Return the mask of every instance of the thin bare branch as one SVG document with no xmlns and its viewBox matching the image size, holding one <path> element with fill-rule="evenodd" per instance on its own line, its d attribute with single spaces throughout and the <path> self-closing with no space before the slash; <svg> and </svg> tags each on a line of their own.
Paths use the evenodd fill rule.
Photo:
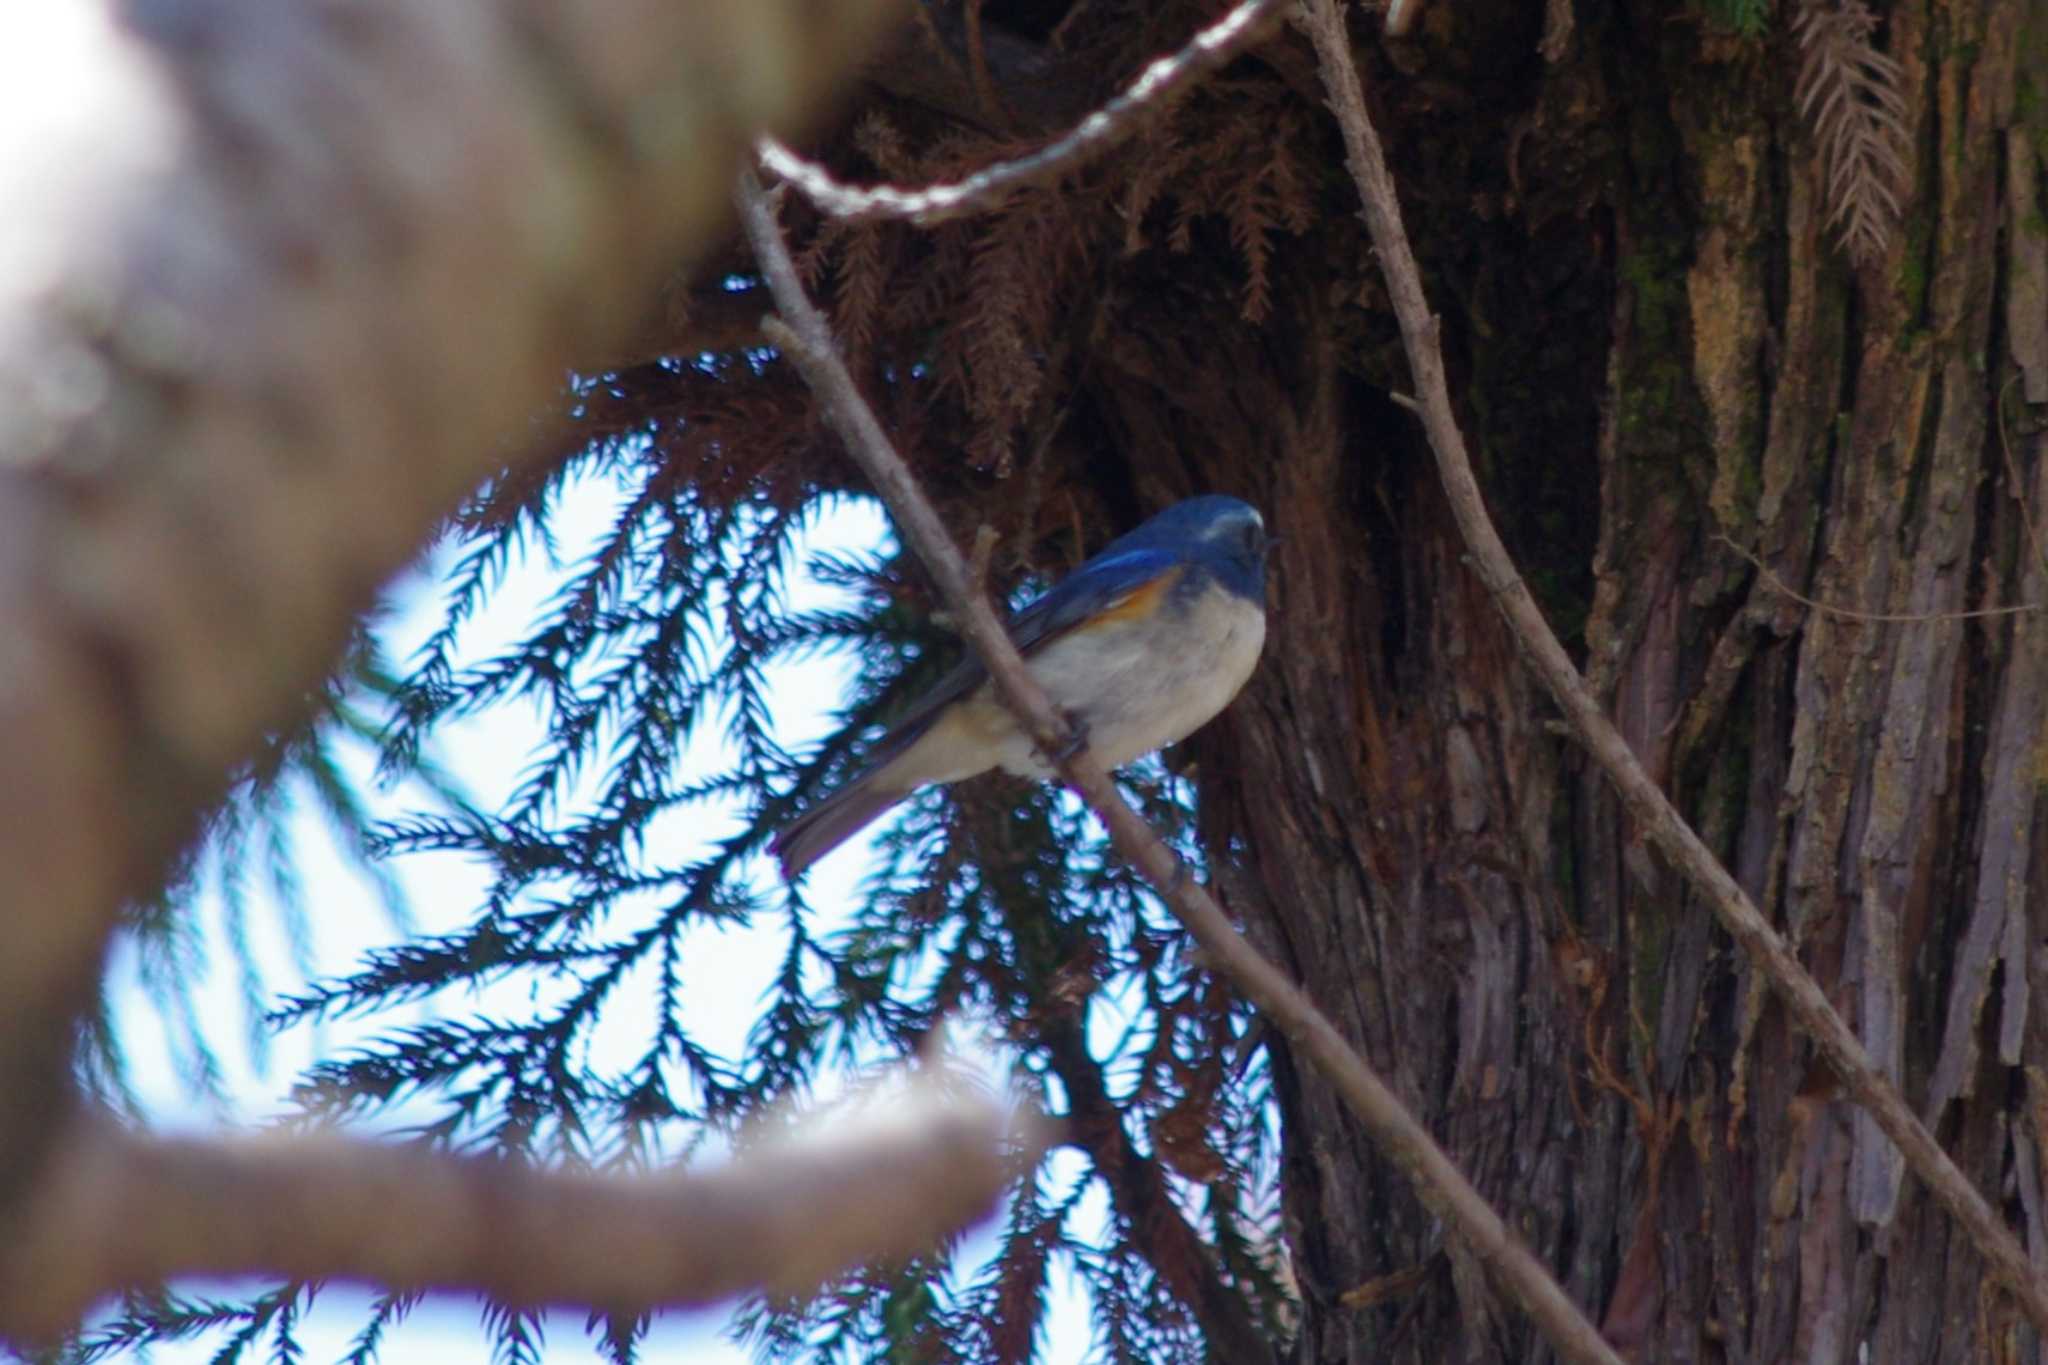
<svg viewBox="0 0 2048 1365">
<path fill-rule="evenodd" d="M 2041 611 L 2040 605 L 2031 603 L 1945 612 L 1919 613 L 1870 612 L 1828 603 L 1808 596 L 1795 589 L 1756 555 L 1723 533 L 1714 538 L 1753 567 L 1768 588 L 1812 610 L 1840 619 L 1877 623 L 1903 623 L 1908 624 L 2001 617 Z"/>
<path fill-rule="evenodd" d="M 1528 1311 L 1562 1357 L 1570 1361 L 1620 1363 L 1595 1328 L 1380 1078 L 1297 986 L 1258 954 L 1231 923 L 1222 908 L 1121 796 L 1105 768 L 1076 738 L 1034 680 L 987 600 L 973 591 L 969 569 L 936 512 L 861 395 L 837 352 L 827 322 L 803 292 L 768 200 L 750 174 L 742 177 L 741 220 L 782 315 L 765 323 L 775 343 L 813 386 L 827 419 L 889 506 L 902 534 L 931 574 L 948 609 L 1008 705 L 1044 754 L 1070 754 L 1058 762 L 1063 776 L 1102 820 L 1119 852 L 1150 881 L 1219 971 L 1319 1068 L 1393 1163 L 1409 1177 L 1423 1203 L 1450 1226 L 1502 1287 Z"/>
<path fill-rule="evenodd" d="M 1430 312 L 1379 140 L 1369 118 L 1337 0 L 1302 0 L 1303 21 L 1316 48 L 1408 355 L 1425 428 L 1453 511 L 1477 570 L 1509 624 L 1525 658 L 1549 688 L 1578 739 L 1604 768 L 1629 814 L 1703 897 L 1821 1049 L 1849 1094 L 1866 1109 L 1938 1200 L 1955 1216 L 1979 1251 L 2013 1290 L 2036 1326 L 2048 1331 L 2048 1279 L 2036 1271 L 2013 1236 L 1904 1103 L 1796 956 L 1659 789 L 1590 691 L 1549 627 L 1490 520 L 1451 406 L 1438 340 L 1438 322 Z"/>
<path fill-rule="evenodd" d="M 104 1294 L 188 1274 L 358 1280 L 401 1290 L 464 1290 L 519 1304 L 578 1303 L 628 1313 L 659 1307 L 701 1305 L 753 1289 L 798 1294 L 857 1262 L 915 1256 L 990 1211 L 1014 1170 L 1017 1147 L 1001 1107 L 953 1087 L 926 1082 L 891 1087 L 887 1097 L 798 1130 L 796 1140 L 754 1148 L 717 1171 L 626 1176 L 574 1175 L 378 1142 L 282 1136 L 213 1141 L 151 1139 L 96 1116 L 74 1126 L 14 1241 L 0 1249 L 0 1321 L 29 1341 L 54 1339 Z"/>
<path fill-rule="evenodd" d="M 847 185 L 773 138 L 762 138 L 758 148 L 762 164 L 772 173 L 797 187 L 826 215 L 849 222 L 901 217 L 923 226 L 997 209 L 1021 189 L 1051 183 L 1128 139 L 1193 84 L 1260 40 L 1272 29 L 1281 12 L 1283 0 L 1245 0 L 1201 32 L 1179 51 L 1150 63 L 1131 86 L 1042 149 L 1022 157 L 988 166 L 958 181 L 920 187 Z"/>
</svg>

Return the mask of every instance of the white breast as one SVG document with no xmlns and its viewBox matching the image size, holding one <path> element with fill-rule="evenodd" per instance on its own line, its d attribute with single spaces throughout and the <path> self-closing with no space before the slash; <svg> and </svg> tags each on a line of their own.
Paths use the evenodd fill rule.
<svg viewBox="0 0 2048 1365">
<path fill-rule="evenodd" d="M 1212 583 L 1200 597 L 1184 604 L 1171 604 L 1147 623 L 1114 622 L 1104 627 L 1077 630 L 1046 647 L 1032 662 L 1032 670 L 1055 703 L 1087 724 L 1090 748 L 1107 766 L 1116 767 L 1186 736 L 1219 713 L 1241 689 L 1257 664 L 1265 634 L 1264 612 L 1256 605 Z M 1049 776 L 1049 768 L 1027 748 L 1003 756 L 1002 766 L 1024 776 Z"/>
</svg>

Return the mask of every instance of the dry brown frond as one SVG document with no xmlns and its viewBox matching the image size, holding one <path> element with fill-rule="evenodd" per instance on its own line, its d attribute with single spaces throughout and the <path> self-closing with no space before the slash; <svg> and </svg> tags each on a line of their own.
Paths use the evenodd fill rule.
<svg viewBox="0 0 2048 1365">
<path fill-rule="evenodd" d="M 1908 154 L 1907 109 L 1900 66 L 1871 43 L 1879 21 L 1861 0 L 1805 0 L 1794 23 L 1804 53 L 1797 91 L 1800 110 L 1811 124 L 1822 151 L 1829 218 L 1851 260 L 1860 264 L 1876 259 L 1885 249 L 1902 214 L 1902 202 L 1912 180 Z"/>
<path fill-rule="evenodd" d="M 855 225 L 844 244 L 833 302 L 833 317 L 846 352 L 857 364 L 864 359 L 876 333 L 882 296 L 890 276 L 883 238 L 889 227 L 882 224 Z"/>
<path fill-rule="evenodd" d="M 1236 180 L 1224 203 L 1232 242 L 1246 266 L 1241 315 L 1246 322 L 1255 325 L 1264 321 L 1270 308 L 1271 296 L 1268 268 L 1271 253 L 1270 230 L 1274 225 L 1263 176 L 1251 176 Z"/>
<path fill-rule="evenodd" d="M 934 325 L 934 321 L 958 315 L 955 301 L 963 286 L 971 284 L 971 235 L 958 229 L 928 236 L 923 243 L 928 253 L 894 282 L 892 320 L 897 330 L 909 336 Z"/>
<path fill-rule="evenodd" d="M 1188 196 L 1182 196 L 1178 202 L 1166 239 L 1167 248 L 1175 254 L 1187 254 L 1192 248 L 1194 222 L 1211 206 Z"/>
<path fill-rule="evenodd" d="M 1269 266 L 1274 230 L 1282 228 L 1298 236 L 1307 230 L 1313 218 L 1313 207 L 1294 153 L 1300 130 L 1298 111 L 1291 109 L 1279 113 L 1269 125 L 1263 121 L 1249 127 L 1244 155 L 1239 158 L 1239 172 L 1224 193 L 1224 204 L 1232 240 L 1247 268 L 1240 315 L 1254 325 L 1264 321 L 1270 306 Z"/>
<path fill-rule="evenodd" d="M 1153 135 L 1147 138 L 1136 148 L 1121 208 L 1125 229 L 1123 248 L 1125 255 L 1135 255 L 1144 245 L 1144 217 L 1161 196 L 1168 184 L 1186 172 L 1200 150 L 1195 143 L 1181 136 L 1178 120 L 1169 116 L 1161 121 Z"/>
<path fill-rule="evenodd" d="M 848 224 L 826 219 L 819 227 L 815 235 L 794 253 L 796 270 L 808 289 L 816 290 L 825 275 L 828 264 L 852 229 Z"/>
<path fill-rule="evenodd" d="M 1045 273 L 1046 230 L 1055 216 L 1040 212 L 1050 195 L 981 224 L 974 247 L 973 294 L 970 310 L 962 322 L 968 407 L 975 424 L 968 451 L 983 468 L 1000 466 L 1009 452 L 1012 428 L 1029 410 L 1043 380 L 1034 344 L 1042 333 L 1037 326 L 1052 296 Z"/>
<path fill-rule="evenodd" d="M 1300 150 L 1310 136 L 1309 120 L 1302 108 L 1291 106 L 1280 111 L 1275 121 L 1275 131 L 1268 148 L 1270 158 L 1266 164 L 1265 178 L 1270 185 L 1279 222 L 1292 234 L 1306 234 L 1317 217 L 1312 189 L 1313 170 L 1303 167 Z"/>
<path fill-rule="evenodd" d="M 1162 200 L 1172 201 L 1161 244 L 1170 252 L 1181 255 L 1193 250 L 1197 223 L 1214 215 L 1222 218 L 1245 271 L 1241 315 L 1250 324 L 1264 322 L 1271 304 L 1270 266 L 1275 232 L 1302 235 L 1315 220 L 1314 169 L 1305 166 L 1297 150 L 1305 138 L 1306 114 L 1282 103 L 1249 120 L 1239 111 L 1224 122 L 1214 116 L 1221 107 L 1197 94 L 1183 116 L 1167 126 L 1133 161 L 1123 203 L 1125 255 L 1135 254 L 1146 243 L 1145 214 Z"/>
<path fill-rule="evenodd" d="M 886 177 L 897 179 L 912 179 L 919 173 L 918 163 L 907 150 L 902 133 L 884 111 L 870 108 L 856 122 L 852 135 L 853 145 Z"/>
</svg>

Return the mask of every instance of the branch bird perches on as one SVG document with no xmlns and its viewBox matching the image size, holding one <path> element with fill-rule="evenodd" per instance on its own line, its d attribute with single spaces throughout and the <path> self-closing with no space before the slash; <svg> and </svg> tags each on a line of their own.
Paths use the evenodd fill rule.
<svg viewBox="0 0 2048 1365">
<path fill-rule="evenodd" d="M 1045 754 L 1058 755 L 1061 774 L 1103 821 L 1117 850 L 1142 872 L 1223 974 L 1322 1071 L 1373 1138 L 1410 1179 L 1424 1204 L 1445 1221 L 1533 1319 L 1565 1360 L 1620 1365 L 1620 1357 L 1376 1073 L 1306 996 L 1244 940 L 1216 901 L 1122 797 L 1105 768 L 1076 738 L 1033 679 L 931 504 L 841 362 L 828 325 L 802 288 L 768 196 L 749 171 L 738 190 L 742 222 L 781 315 L 764 323 L 770 339 L 810 382 L 827 419 L 889 507 L 906 541 L 927 568 L 971 648 L 978 654 L 1000 694 Z"/>
</svg>

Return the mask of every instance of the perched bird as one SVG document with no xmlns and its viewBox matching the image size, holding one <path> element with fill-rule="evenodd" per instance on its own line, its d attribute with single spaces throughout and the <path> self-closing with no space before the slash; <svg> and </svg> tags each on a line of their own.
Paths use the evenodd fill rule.
<svg viewBox="0 0 2048 1365">
<path fill-rule="evenodd" d="M 1118 539 L 1012 617 L 1009 629 L 1032 674 L 1053 702 L 1079 725 L 1092 752 L 1113 768 L 1187 735 L 1218 713 L 1247 682 L 1263 646 L 1265 558 L 1269 542 L 1259 512 L 1239 499 L 1214 494 L 1177 503 Z M 979 662 L 971 656 L 946 675 L 877 745 L 867 769 L 781 831 L 772 844 L 789 880 L 926 783 L 959 781 L 997 767 L 1021 776 L 1048 778 L 1055 772 L 998 697 Z"/>
</svg>

